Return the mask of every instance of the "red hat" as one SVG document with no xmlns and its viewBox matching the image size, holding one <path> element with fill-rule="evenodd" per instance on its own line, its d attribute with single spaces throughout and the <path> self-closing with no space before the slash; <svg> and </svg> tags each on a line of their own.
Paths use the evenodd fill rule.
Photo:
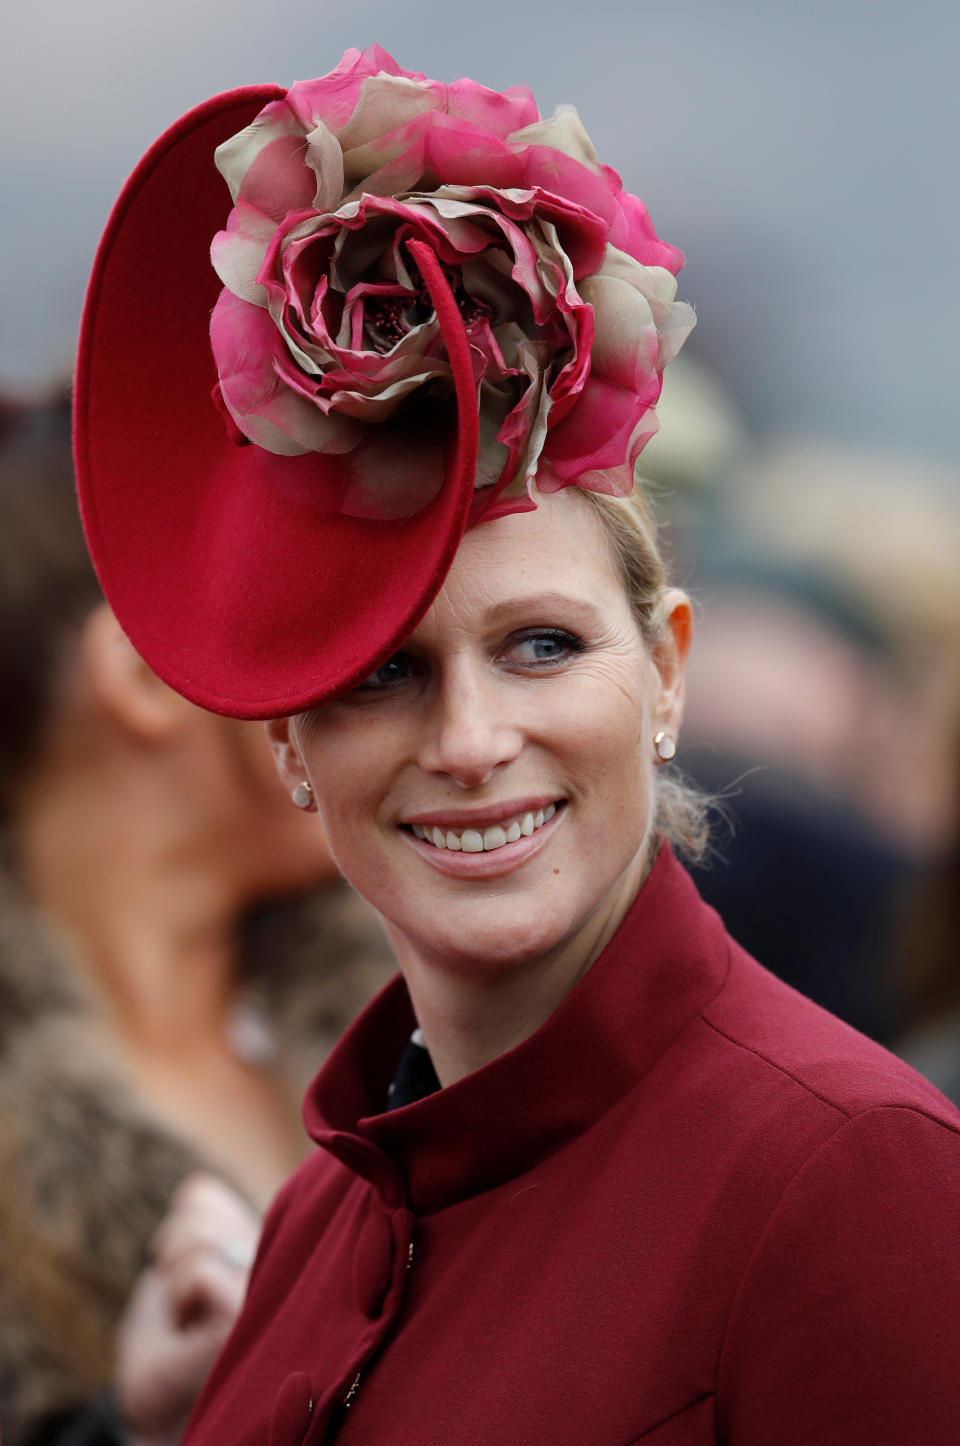
<svg viewBox="0 0 960 1446">
<path fill-rule="evenodd" d="M 396 651 L 436 597 L 468 522 L 535 505 L 534 492 L 576 483 L 609 492 L 628 492 L 636 453 L 654 429 L 660 373 L 693 322 L 688 309 L 672 301 L 680 255 L 657 238 L 640 203 L 598 162 L 573 112 L 541 123 L 527 91 L 490 92 L 466 80 L 445 87 L 404 70 L 373 46 L 317 82 L 229 91 L 186 114 L 148 151 L 118 199 L 95 260 L 84 313 L 76 385 L 76 466 L 87 540 L 106 595 L 137 650 L 173 688 L 210 710 L 248 719 L 294 713 L 351 688 Z"/>
</svg>

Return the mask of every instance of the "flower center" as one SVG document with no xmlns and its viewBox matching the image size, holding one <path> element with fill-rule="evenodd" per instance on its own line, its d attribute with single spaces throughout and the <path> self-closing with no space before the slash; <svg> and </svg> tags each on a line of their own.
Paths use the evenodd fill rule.
<svg viewBox="0 0 960 1446">
<path fill-rule="evenodd" d="M 402 294 L 376 295 L 367 298 L 364 309 L 364 328 L 370 348 L 382 354 L 388 352 L 412 330 L 427 321 L 433 314 L 433 303 L 419 273 L 409 262 L 416 289 Z M 493 316 L 492 308 L 488 303 L 469 294 L 464 287 L 460 273 L 449 265 L 441 263 L 443 273 L 450 287 L 467 329 Z"/>
</svg>

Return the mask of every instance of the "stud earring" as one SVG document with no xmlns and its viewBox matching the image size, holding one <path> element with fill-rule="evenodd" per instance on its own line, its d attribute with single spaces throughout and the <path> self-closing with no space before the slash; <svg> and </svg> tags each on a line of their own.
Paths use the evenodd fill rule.
<svg viewBox="0 0 960 1446">
<path fill-rule="evenodd" d="M 313 802 L 314 796 L 312 787 L 309 782 L 302 781 L 297 784 L 292 793 L 292 801 L 297 808 L 304 810 L 309 809 Z"/>
<path fill-rule="evenodd" d="M 654 748 L 659 761 L 666 762 L 672 760 L 676 752 L 676 742 L 665 730 L 659 730 L 654 737 Z"/>
</svg>

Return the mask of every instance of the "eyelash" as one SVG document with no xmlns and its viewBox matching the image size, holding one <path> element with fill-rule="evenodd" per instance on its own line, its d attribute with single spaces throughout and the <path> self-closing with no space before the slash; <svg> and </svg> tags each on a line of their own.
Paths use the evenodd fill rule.
<svg viewBox="0 0 960 1446">
<path fill-rule="evenodd" d="M 499 659 L 507 659 L 512 649 L 527 642 L 544 639 L 561 644 L 562 651 L 557 655 L 548 659 L 530 660 L 521 665 L 524 671 L 544 671 L 555 668 L 568 660 L 570 656 L 584 652 L 587 645 L 582 639 L 564 629 L 545 627 L 533 627 L 512 635 L 498 655 Z M 370 695 L 383 694 L 404 686 L 410 680 L 408 675 L 390 682 L 373 682 L 377 674 L 372 674 L 358 686 L 355 692 Z M 376 672 L 381 672 L 391 664 L 402 659 L 417 669 L 417 660 L 402 652 L 395 653 Z"/>
<path fill-rule="evenodd" d="M 582 653 L 585 649 L 586 645 L 582 639 L 564 629 L 544 627 L 526 629 L 513 635 L 504 651 L 504 656 L 513 647 L 527 642 L 545 639 L 562 645 L 562 653 L 548 659 L 532 660 L 525 666 L 537 669 L 551 668 L 567 660 L 570 655 Z"/>
</svg>

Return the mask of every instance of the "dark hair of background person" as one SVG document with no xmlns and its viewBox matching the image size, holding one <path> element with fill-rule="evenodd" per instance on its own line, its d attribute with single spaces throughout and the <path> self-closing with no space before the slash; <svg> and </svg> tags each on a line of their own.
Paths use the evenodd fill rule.
<svg viewBox="0 0 960 1446">
<path fill-rule="evenodd" d="M 939 867 L 915 889 L 895 939 L 894 958 L 902 996 L 901 1029 L 894 1047 L 908 1062 L 926 1074 L 953 1103 L 960 1101 L 960 833 L 958 829 Z"/>
<path fill-rule="evenodd" d="M 36 407 L 0 400 L 0 593 L 0 675 L 4 680 L 4 696 L 0 719 L 0 824 L 8 822 L 18 783 L 39 751 L 64 657 L 78 629 L 102 595 L 86 549 L 72 481 L 70 393 L 65 386 Z"/>
</svg>

